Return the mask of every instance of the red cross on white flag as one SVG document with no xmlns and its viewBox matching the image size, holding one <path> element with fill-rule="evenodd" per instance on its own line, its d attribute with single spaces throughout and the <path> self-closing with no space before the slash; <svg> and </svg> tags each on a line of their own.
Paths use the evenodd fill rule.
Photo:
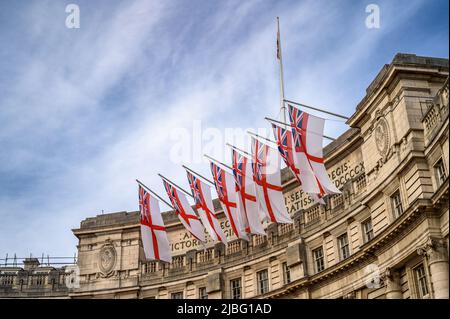
<svg viewBox="0 0 450 319">
<path fill-rule="evenodd" d="M 196 209 L 206 229 L 214 241 L 220 241 L 225 244 L 227 243 L 226 235 L 225 235 L 215 214 L 212 199 L 210 186 L 205 183 L 199 178 L 192 173 L 187 170 L 187 174 L 191 190 L 195 200 L 196 205 Z"/>
<path fill-rule="evenodd" d="M 238 194 L 238 210 L 242 218 L 247 233 L 263 235 L 266 235 L 261 222 L 262 218 L 265 214 L 264 212 L 260 212 L 258 202 L 256 196 L 256 188 L 252 176 L 252 170 L 248 158 L 239 153 L 233 148 L 232 153 L 233 172 L 235 177 L 236 191 Z"/>
<path fill-rule="evenodd" d="M 284 204 L 284 200 L 281 183 L 280 162 L 280 156 L 278 151 L 272 148 L 253 137 L 252 138 L 252 162 L 253 178 L 255 182 L 260 206 L 270 218 L 271 222 L 282 223 L 293 223 L 293 222 L 288 213 Z"/>
<path fill-rule="evenodd" d="M 311 186 L 316 188 L 316 191 L 310 193 L 316 193 L 320 196 L 327 194 L 334 194 L 341 193 L 331 181 L 324 165 L 323 152 L 323 136 L 325 120 L 300 110 L 289 104 L 289 114 L 294 142 L 295 155 L 305 168 L 313 172 L 314 176 L 314 180 Z"/>
<path fill-rule="evenodd" d="M 140 215 L 141 235 L 145 256 L 147 260 L 159 260 L 168 262 L 172 261 L 171 253 L 167 236 L 160 210 L 158 200 L 155 198 L 140 185 L 139 186 L 139 199 Z"/>
<path fill-rule="evenodd" d="M 234 234 L 239 238 L 243 239 L 248 241 L 249 239 L 245 231 L 243 224 L 242 218 L 238 211 L 237 206 L 237 196 L 234 179 L 233 175 L 229 173 L 215 163 L 211 162 L 210 164 L 211 172 L 212 173 L 215 186 L 222 208 L 229 221 Z"/>
<path fill-rule="evenodd" d="M 186 195 L 180 191 L 173 185 L 163 178 L 163 182 L 168 196 L 177 214 L 179 219 L 184 226 L 195 238 L 201 242 L 205 242 L 205 236 L 204 229 L 198 217 L 193 210 L 186 198 Z"/>
</svg>

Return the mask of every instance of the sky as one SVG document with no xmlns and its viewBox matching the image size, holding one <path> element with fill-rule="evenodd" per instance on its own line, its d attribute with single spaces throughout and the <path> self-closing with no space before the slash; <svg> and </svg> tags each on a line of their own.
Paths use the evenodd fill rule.
<svg viewBox="0 0 450 319">
<path fill-rule="evenodd" d="M 96 1 L 1 1 L 0 6 L 0 259 L 7 254 L 27 255 L 74 256 L 77 240 L 71 230 L 79 227 L 83 219 L 104 213 L 138 210 L 136 177 L 164 196 L 159 172 L 188 190 L 186 173 L 180 164 L 186 164 L 203 175 L 210 176 L 209 167 L 201 155 L 206 152 L 225 162 L 231 162 L 225 143 L 232 142 L 243 148 L 249 146 L 241 133 L 248 129 L 263 131 L 269 128 L 264 116 L 278 117 L 280 104 L 279 71 L 276 55 L 276 16 L 280 17 L 286 98 L 349 116 L 364 96 L 366 88 L 385 64 L 390 63 L 397 52 L 448 58 L 448 0 L 324 1 L 215 0 L 125 1 L 102 0 Z M 380 28 L 366 28 L 366 5 L 377 4 L 380 14 Z M 77 4 L 80 12 L 80 28 L 67 28 L 66 5 Z M 325 126 L 325 134 L 336 137 L 349 128 L 345 123 L 330 119 Z"/>
</svg>

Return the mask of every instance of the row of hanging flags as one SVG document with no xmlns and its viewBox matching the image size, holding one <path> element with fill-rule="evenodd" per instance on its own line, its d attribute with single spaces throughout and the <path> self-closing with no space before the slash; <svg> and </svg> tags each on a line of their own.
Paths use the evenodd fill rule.
<svg viewBox="0 0 450 319">
<path fill-rule="evenodd" d="M 288 103 L 289 124 L 266 118 L 271 123 L 275 140 L 268 139 L 249 132 L 252 141 L 250 153 L 228 144 L 232 150 L 231 167 L 206 155 L 210 162 L 212 181 L 185 166 L 190 192 L 183 189 L 165 177 L 161 176 L 170 204 L 138 180 L 141 234 L 145 255 L 148 260 L 172 261 L 170 248 L 158 201 L 162 201 L 172 207 L 184 227 L 202 244 L 206 242 L 205 229 L 214 242 L 227 243 L 227 238 L 221 227 L 214 209 L 210 188 L 215 187 L 221 206 L 235 236 L 240 239 L 249 241 L 251 234 L 266 235 L 263 223 L 270 222 L 283 224 L 293 222 L 284 203 L 281 178 L 281 158 L 300 184 L 304 192 L 309 194 L 316 202 L 324 204 L 323 198 L 327 195 L 341 193 L 330 180 L 324 165 L 322 144 L 325 119 L 307 113 L 293 106 Z M 190 205 L 186 196 L 193 196 L 195 210 Z"/>
</svg>

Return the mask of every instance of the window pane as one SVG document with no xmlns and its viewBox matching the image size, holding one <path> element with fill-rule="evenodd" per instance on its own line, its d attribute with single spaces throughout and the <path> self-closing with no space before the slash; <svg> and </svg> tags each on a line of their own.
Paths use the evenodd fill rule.
<svg viewBox="0 0 450 319">
<path fill-rule="evenodd" d="M 264 270 L 257 273 L 258 291 L 259 294 L 263 294 L 268 292 L 269 291 L 268 280 L 268 271 L 266 270 Z"/>
<path fill-rule="evenodd" d="M 207 287 L 200 287 L 199 290 L 199 298 L 202 299 L 208 299 L 206 288 Z"/>
<path fill-rule="evenodd" d="M 177 293 L 172 293 L 171 295 L 171 299 L 183 299 L 183 292 L 175 292 Z"/>
<path fill-rule="evenodd" d="M 289 267 L 288 267 L 286 262 L 284 262 L 283 265 L 283 270 L 284 284 L 286 284 L 290 283 L 290 271 Z"/>
<path fill-rule="evenodd" d="M 231 298 L 234 299 L 241 299 L 241 279 L 239 278 L 237 279 L 231 280 L 230 282 Z"/>
<path fill-rule="evenodd" d="M 422 298 L 427 295 L 428 295 L 428 288 L 426 275 L 425 270 L 423 264 L 419 265 L 421 266 L 416 267 L 414 271 L 415 271 L 417 283 L 419 297 Z"/>
<path fill-rule="evenodd" d="M 315 268 L 316 272 L 320 272 L 323 271 L 325 267 L 324 266 L 323 248 L 322 247 L 316 248 L 318 249 L 313 250 L 313 255 Z"/>
<path fill-rule="evenodd" d="M 340 254 L 340 259 L 343 260 L 349 257 L 350 254 L 349 251 L 348 239 L 347 234 L 345 234 L 338 237 L 339 252 Z"/>
<path fill-rule="evenodd" d="M 400 193 L 397 191 L 391 198 L 392 203 L 395 216 L 395 217 L 399 217 L 403 212 L 403 210 L 401 200 Z"/>
<path fill-rule="evenodd" d="M 446 176 L 444 165 L 442 160 L 439 160 L 435 166 L 436 176 L 437 181 L 438 185 L 439 186 L 443 184 L 445 180 Z"/>
<path fill-rule="evenodd" d="M 365 243 L 371 240 L 374 236 L 373 232 L 372 223 L 371 219 L 366 220 L 368 221 L 363 222 L 363 233 L 364 241 Z"/>
</svg>

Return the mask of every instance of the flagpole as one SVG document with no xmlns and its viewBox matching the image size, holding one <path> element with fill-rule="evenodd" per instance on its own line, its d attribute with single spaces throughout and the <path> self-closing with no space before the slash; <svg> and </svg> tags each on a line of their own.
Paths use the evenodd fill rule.
<svg viewBox="0 0 450 319">
<path fill-rule="evenodd" d="M 136 182 L 143 187 L 158 199 L 164 203 L 171 208 L 174 209 L 174 207 L 153 191 L 145 185 L 140 181 L 137 179 L 136 178 Z"/>
<path fill-rule="evenodd" d="M 214 182 L 213 182 L 207 178 L 196 172 L 189 168 L 184 165 L 181 166 L 191 173 L 202 179 L 210 184 L 214 186 L 215 185 Z"/>
<path fill-rule="evenodd" d="M 304 104 L 296 102 L 290 100 L 284 99 L 284 102 L 289 103 L 303 107 L 307 108 L 324 113 L 337 117 L 347 120 L 350 118 L 336 113 L 335 113 L 311 106 Z"/>
<path fill-rule="evenodd" d="M 185 190 L 176 184 L 171 181 L 167 178 L 160 174 L 157 175 L 159 176 L 163 179 L 167 181 L 167 182 L 171 184 L 176 188 L 181 191 L 185 194 L 193 198 L 192 194 L 189 193 Z"/>
<path fill-rule="evenodd" d="M 252 155 L 249 153 L 234 146 L 228 143 L 226 143 L 226 145 L 240 153 L 244 156 L 250 159 L 252 158 Z"/>
<path fill-rule="evenodd" d="M 290 127 L 290 125 L 284 122 L 283 122 L 273 119 L 266 117 L 265 116 L 265 120 L 269 121 L 270 122 L 276 123 L 280 125 L 285 125 L 283 126 L 289 125 Z M 332 141 L 334 141 L 337 139 L 328 136 L 319 134 L 314 132 L 309 132 L 309 133 L 317 135 L 320 135 Z"/>
<path fill-rule="evenodd" d="M 285 121 L 286 123 L 286 108 L 284 102 L 285 93 L 284 92 L 284 75 L 282 59 L 281 37 L 280 30 L 279 17 L 277 17 L 277 57 L 279 61 L 280 79 L 280 111 L 282 112 L 281 117 L 284 123 Z"/>
<path fill-rule="evenodd" d="M 247 131 L 246 133 L 256 138 L 259 138 L 264 140 L 268 142 L 270 142 L 276 145 L 277 144 L 276 141 L 274 141 L 270 139 L 259 135 L 250 131 Z"/>
<path fill-rule="evenodd" d="M 216 164 L 220 165 L 227 168 L 227 169 L 232 170 L 234 169 L 228 165 L 217 160 L 213 158 L 206 154 L 203 154 L 204 157 L 208 158 L 208 159 Z"/>
</svg>

